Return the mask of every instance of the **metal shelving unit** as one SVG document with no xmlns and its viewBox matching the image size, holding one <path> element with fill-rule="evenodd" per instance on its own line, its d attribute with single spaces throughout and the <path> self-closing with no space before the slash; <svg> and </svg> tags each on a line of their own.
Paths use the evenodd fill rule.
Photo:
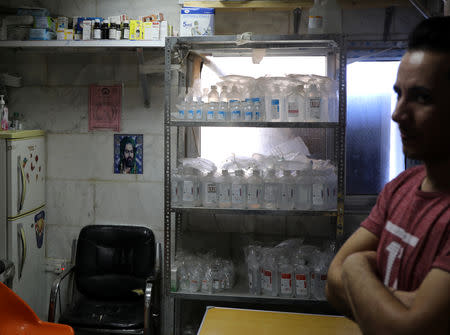
<svg viewBox="0 0 450 335">
<path fill-rule="evenodd" d="M 239 303 L 290 305 L 294 304 L 330 307 L 327 302 L 310 300 L 287 299 L 278 297 L 256 296 L 250 295 L 246 286 L 242 282 L 230 291 L 213 294 L 170 292 L 170 278 L 171 262 L 182 235 L 183 218 L 191 214 L 211 215 L 264 216 L 323 216 L 336 220 L 336 238 L 339 243 L 343 236 L 343 217 L 345 186 L 344 173 L 345 155 L 346 65 L 346 51 L 343 37 L 339 35 L 316 35 L 274 36 L 252 35 L 246 37 L 232 36 L 192 37 L 175 37 L 166 39 L 165 54 L 165 84 L 164 161 L 164 261 L 163 285 L 166 298 L 164 324 L 166 331 L 172 333 L 177 322 L 174 310 L 178 313 L 182 301 L 228 302 Z M 334 160 L 338 168 L 338 200 L 336 209 L 324 211 L 272 210 L 260 209 L 256 210 L 191 207 L 171 207 L 171 163 L 174 153 L 179 157 L 183 152 L 180 137 L 189 127 L 252 127 L 275 128 L 320 128 L 332 132 Z M 293 123 L 285 122 L 199 122 L 180 120 L 171 120 L 172 102 L 172 95 L 176 87 L 187 85 L 185 73 L 180 72 L 175 84 L 172 78 L 173 71 L 179 71 L 190 53 L 201 55 L 239 56 L 250 55 L 254 48 L 265 48 L 267 56 L 276 55 L 314 55 L 327 57 L 327 73 L 339 79 L 339 122 L 314 123 L 304 122 Z M 176 129 L 177 139 L 170 138 Z"/>
<path fill-rule="evenodd" d="M 11 48 L 47 48 L 51 47 L 84 48 L 138 48 L 159 47 L 161 48 L 165 46 L 165 40 L 151 41 L 113 40 L 82 40 L 78 41 L 74 40 L 58 40 L 40 41 L 34 40 L 18 41 L 12 40 L 14 41 L 0 41 L 0 47 Z"/>
</svg>

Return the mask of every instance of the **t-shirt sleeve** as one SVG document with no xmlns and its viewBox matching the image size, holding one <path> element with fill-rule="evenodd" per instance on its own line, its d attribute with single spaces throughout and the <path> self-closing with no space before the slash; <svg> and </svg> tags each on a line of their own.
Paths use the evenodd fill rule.
<svg viewBox="0 0 450 335">
<path fill-rule="evenodd" d="M 446 231 L 446 235 L 442 241 L 442 243 L 439 247 L 438 255 L 436 257 L 432 265 L 433 268 L 438 268 L 448 272 L 450 272 L 450 226 L 448 226 Z"/>
<path fill-rule="evenodd" d="M 368 217 L 361 223 L 361 227 L 365 228 L 374 234 L 378 237 L 380 236 L 385 224 L 387 215 L 387 204 L 389 197 L 389 183 L 383 189 L 379 195 L 377 201 L 375 205 L 372 209 Z"/>
</svg>

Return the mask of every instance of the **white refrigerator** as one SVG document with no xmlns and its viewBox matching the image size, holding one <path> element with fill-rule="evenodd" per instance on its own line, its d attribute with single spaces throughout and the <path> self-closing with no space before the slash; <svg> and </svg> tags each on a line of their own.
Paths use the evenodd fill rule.
<svg viewBox="0 0 450 335">
<path fill-rule="evenodd" d="M 46 283 L 44 269 L 45 264 L 46 206 L 46 166 L 45 133 L 40 130 L 27 130 L 23 131 L 0 131 L 0 258 L 8 259 L 14 263 L 16 268 L 13 284 L 13 289 L 41 318 L 45 317 L 46 309 L 44 305 L 46 290 Z"/>
</svg>

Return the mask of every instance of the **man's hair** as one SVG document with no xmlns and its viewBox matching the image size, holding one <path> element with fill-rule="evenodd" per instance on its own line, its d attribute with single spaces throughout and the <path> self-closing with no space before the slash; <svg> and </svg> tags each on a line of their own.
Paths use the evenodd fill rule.
<svg viewBox="0 0 450 335">
<path fill-rule="evenodd" d="M 412 51 L 417 50 L 441 52 L 450 53 L 450 16 L 444 17 L 434 17 L 426 19 L 419 23 L 409 35 L 408 44 L 408 50 Z"/>
<path fill-rule="evenodd" d="M 132 137 L 126 136 L 121 140 L 120 145 L 120 150 L 121 158 L 124 158 L 125 145 L 126 146 L 127 144 L 131 144 L 133 148 L 133 152 L 134 151 L 136 150 L 136 146 L 135 142 Z"/>
</svg>

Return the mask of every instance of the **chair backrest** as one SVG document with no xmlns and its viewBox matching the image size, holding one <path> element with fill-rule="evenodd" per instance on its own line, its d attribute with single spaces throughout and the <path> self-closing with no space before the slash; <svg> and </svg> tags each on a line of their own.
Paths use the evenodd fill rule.
<svg viewBox="0 0 450 335">
<path fill-rule="evenodd" d="M 83 294 L 89 297 L 106 300 L 131 300 L 140 298 L 145 287 L 145 282 L 148 277 L 154 274 L 155 262 L 155 241 L 153 232 L 148 227 L 109 225 L 92 225 L 83 227 L 80 232 L 77 245 L 75 275 L 75 280 L 78 290 Z"/>
</svg>

